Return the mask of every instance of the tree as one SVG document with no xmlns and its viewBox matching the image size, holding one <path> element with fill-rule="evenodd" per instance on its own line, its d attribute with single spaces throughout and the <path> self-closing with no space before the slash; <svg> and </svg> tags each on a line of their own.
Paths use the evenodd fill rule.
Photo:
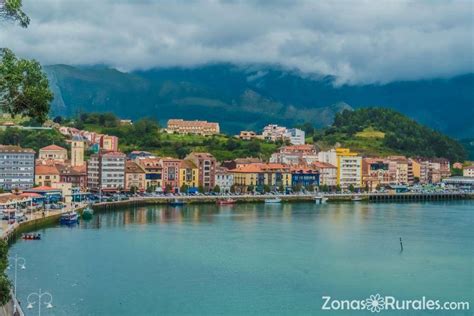
<svg viewBox="0 0 474 316">
<path fill-rule="evenodd" d="M 42 71 L 41 65 L 35 60 L 18 59 L 11 50 L 4 48 L 0 50 L 1 61 L 0 64 L 0 109 L 12 115 L 21 115 L 34 118 L 40 122 L 45 122 L 49 110 L 49 104 L 53 98 L 53 94 L 49 88 L 46 76 Z"/>
<path fill-rule="evenodd" d="M 269 185 L 265 184 L 263 187 L 264 192 L 267 193 L 271 191 L 271 189 Z"/>
<path fill-rule="evenodd" d="M 278 189 L 279 192 L 282 193 L 284 192 L 284 188 L 282 184 L 281 184 Z"/>
<path fill-rule="evenodd" d="M 55 123 L 61 124 L 63 121 L 63 120 L 62 116 L 56 116 L 53 120 L 54 124 Z"/>
<path fill-rule="evenodd" d="M 320 191 L 323 192 L 328 192 L 329 190 L 329 189 L 328 185 L 324 184 L 322 185 L 320 185 Z"/>
<path fill-rule="evenodd" d="M 0 19 L 13 21 L 18 22 L 20 26 L 26 28 L 29 24 L 30 20 L 28 16 L 22 11 L 22 0 L 0 0 Z"/>
<path fill-rule="evenodd" d="M 310 192 L 313 192 L 314 190 L 315 189 L 313 184 L 310 184 L 306 186 L 306 190 Z"/>
<path fill-rule="evenodd" d="M 302 185 L 300 184 L 295 184 L 292 188 L 293 192 L 300 192 L 302 188 Z"/>
<path fill-rule="evenodd" d="M 341 192 L 341 186 L 340 185 L 336 185 L 336 189 L 335 187 L 336 192 Z"/>
<path fill-rule="evenodd" d="M 151 193 L 155 192 L 156 188 L 157 187 L 153 185 L 149 185 L 151 186 L 148 186 L 146 190 L 148 192 L 146 193 Z"/>
<path fill-rule="evenodd" d="M 7 276 L 4 271 L 5 271 L 8 265 L 8 244 L 4 240 L 0 240 L 0 305 L 2 306 L 6 304 L 9 300 L 10 298 L 10 289 L 11 285 L 9 280 Z"/>
<path fill-rule="evenodd" d="M 198 188 L 198 192 L 200 193 L 204 193 L 205 190 L 203 186 L 201 185 L 199 185 Z"/>
<path fill-rule="evenodd" d="M 348 188 L 348 189 L 350 192 L 354 192 L 355 190 L 355 189 L 354 185 L 350 184 Z"/>
<path fill-rule="evenodd" d="M 218 186 L 220 185 L 215 185 L 214 189 L 213 187 L 213 192 L 218 193 L 222 192 L 221 191 L 220 187 Z"/>
<path fill-rule="evenodd" d="M 189 185 L 183 184 L 182 184 L 180 188 L 180 192 L 188 192 L 189 187 L 187 186 Z"/>
<path fill-rule="evenodd" d="M 236 186 L 237 185 L 233 184 L 230 189 L 231 194 L 232 193 L 236 193 Z"/>
<path fill-rule="evenodd" d="M 254 186 L 253 185 L 249 185 L 247 188 L 247 192 L 253 192 L 254 190 Z"/>
<path fill-rule="evenodd" d="M 171 193 L 173 192 L 173 188 L 170 184 L 166 184 L 165 189 L 165 193 Z"/>
</svg>

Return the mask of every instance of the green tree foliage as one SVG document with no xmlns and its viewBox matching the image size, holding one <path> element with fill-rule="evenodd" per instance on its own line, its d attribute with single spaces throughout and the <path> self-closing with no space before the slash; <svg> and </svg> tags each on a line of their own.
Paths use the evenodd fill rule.
<svg viewBox="0 0 474 316">
<path fill-rule="evenodd" d="M 35 60 L 18 59 L 11 50 L 5 48 L 0 50 L 0 55 L 1 59 L 0 66 L 0 106 L 1 110 L 12 115 L 21 115 L 31 117 L 40 122 L 45 122 L 49 110 L 49 104 L 53 98 L 53 94 L 49 88 L 46 76 L 42 71 L 41 65 Z"/>
<path fill-rule="evenodd" d="M 22 11 L 22 0 L 0 0 L 0 20 L 9 20 L 17 22 L 21 26 L 26 28 L 29 24 L 30 20 L 28 16 Z"/>
<path fill-rule="evenodd" d="M 371 128 L 386 133 L 382 143 L 387 147 L 410 156 L 441 157 L 445 157 L 452 161 L 464 161 L 467 157 L 467 153 L 461 144 L 437 131 L 424 126 L 396 111 L 384 108 L 364 108 L 353 111 L 346 110 L 336 115 L 333 125 L 326 132 L 326 137 L 335 136 L 344 134 L 350 137 L 354 137 L 356 133 L 362 131 L 366 128 Z"/>
<path fill-rule="evenodd" d="M 234 159 L 240 157 L 259 157 L 268 158 L 277 148 L 277 144 L 267 143 L 261 140 L 244 141 L 231 136 L 220 135 L 210 136 L 188 135 L 169 134 L 161 130 L 157 121 L 151 118 L 145 118 L 138 120 L 132 125 L 121 125 L 119 118 L 110 113 L 80 113 L 71 124 L 76 128 L 89 130 L 116 136 L 120 138 L 119 144 L 122 151 L 127 152 L 137 149 L 151 151 L 158 155 L 176 157 L 182 159 L 192 151 L 198 151 L 209 152 L 215 156 L 219 161 Z"/>
<path fill-rule="evenodd" d="M 10 298 L 10 287 L 11 285 L 9 280 L 7 276 L 4 271 L 5 271 L 8 265 L 8 247 L 7 243 L 3 240 L 0 240 L 0 276 L 0 306 L 2 306 L 6 304 Z"/>
<path fill-rule="evenodd" d="M 64 136 L 55 130 L 26 130 L 15 128 L 8 128 L 2 132 L 0 129 L 0 144 L 9 145 L 20 145 L 26 148 L 31 148 L 37 151 L 41 148 L 49 145 L 54 144 L 66 148 L 67 146 Z"/>
<path fill-rule="evenodd" d="M 221 188 L 217 185 L 215 185 L 213 189 L 213 192 L 218 193 L 222 192 L 221 191 Z"/>
</svg>

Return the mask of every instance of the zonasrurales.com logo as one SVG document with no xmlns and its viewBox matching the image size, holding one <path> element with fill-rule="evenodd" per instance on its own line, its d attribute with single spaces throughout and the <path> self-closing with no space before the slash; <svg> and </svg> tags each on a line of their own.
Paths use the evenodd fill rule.
<svg viewBox="0 0 474 316">
<path fill-rule="evenodd" d="M 468 301 L 443 301 L 435 299 L 429 299 L 424 296 L 420 298 L 412 299 L 397 299 L 392 296 L 384 296 L 377 293 L 370 296 L 364 299 L 336 299 L 330 296 L 322 296 L 323 302 L 321 310 L 353 310 L 351 311 L 361 310 L 370 311 L 374 313 L 378 313 L 385 310 L 412 310 L 416 311 L 421 310 L 443 310 L 447 311 L 452 310 L 470 310 L 470 306 Z"/>
<path fill-rule="evenodd" d="M 381 294 L 376 294 L 374 295 L 370 295 L 370 297 L 365 300 L 368 311 L 369 310 L 372 312 L 377 312 L 377 313 L 384 309 L 384 306 L 385 302 L 384 298 L 379 295 Z"/>
</svg>

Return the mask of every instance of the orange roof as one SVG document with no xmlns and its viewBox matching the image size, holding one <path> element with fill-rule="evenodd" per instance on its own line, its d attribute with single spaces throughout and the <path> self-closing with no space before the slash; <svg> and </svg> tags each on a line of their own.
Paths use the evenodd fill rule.
<svg viewBox="0 0 474 316">
<path fill-rule="evenodd" d="M 31 193 L 21 193 L 20 196 L 23 197 L 41 197 L 43 196 L 37 193 L 29 192 Z"/>
<path fill-rule="evenodd" d="M 57 167 L 53 165 L 36 165 L 35 168 L 35 174 L 38 175 L 59 175 L 59 171 Z"/>
<path fill-rule="evenodd" d="M 53 144 L 48 146 L 47 146 L 40 149 L 41 150 L 67 150 L 64 148 Z"/>
<path fill-rule="evenodd" d="M 289 167 L 285 165 L 277 163 L 253 163 L 249 164 L 241 165 L 235 169 L 229 171 L 231 172 L 244 173 L 249 173 L 268 172 L 281 170 L 282 171 L 287 172 L 291 171 Z"/>
<path fill-rule="evenodd" d="M 312 165 L 313 167 L 318 168 L 335 168 L 337 167 L 333 165 L 325 162 L 313 162 Z"/>
<path fill-rule="evenodd" d="M 35 191 L 60 191 L 60 189 L 56 189 L 48 186 L 38 186 L 40 187 L 35 187 L 24 191 L 30 192 Z"/>
</svg>

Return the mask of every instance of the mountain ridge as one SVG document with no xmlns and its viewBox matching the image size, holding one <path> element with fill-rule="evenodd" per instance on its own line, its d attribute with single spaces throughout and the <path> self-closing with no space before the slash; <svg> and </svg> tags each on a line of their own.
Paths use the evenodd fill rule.
<svg viewBox="0 0 474 316">
<path fill-rule="evenodd" d="M 380 106 L 395 109 L 426 125 L 455 137 L 469 137 L 474 135 L 474 96 L 470 90 L 474 85 L 474 74 L 467 74 L 447 79 L 438 79 L 363 85 L 335 85 L 335 78 L 328 76 L 312 76 L 268 66 L 240 66 L 229 64 L 215 64 L 191 68 L 172 67 L 126 73 L 105 66 L 95 67 L 78 67 L 63 65 L 54 65 L 44 67 L 56 97 L 52 104 L 52 114 L 71 116 L 81 111 L 96 112 L 112 111 L 121 117 L 135 119 L 146 116 L 156 117 L 163 125 L 168 118 L 179 117 L 187 119 L 204 119 L 220 122 L 224 131 L 234 133 L 242 129 L 261 129 L 265 124 L 272 123 L 291 125 L 299 124 L 309 121 L 319 127 L 330 125 L 335 114 L 344 109 L 372 106 Z"/>
</svg>

